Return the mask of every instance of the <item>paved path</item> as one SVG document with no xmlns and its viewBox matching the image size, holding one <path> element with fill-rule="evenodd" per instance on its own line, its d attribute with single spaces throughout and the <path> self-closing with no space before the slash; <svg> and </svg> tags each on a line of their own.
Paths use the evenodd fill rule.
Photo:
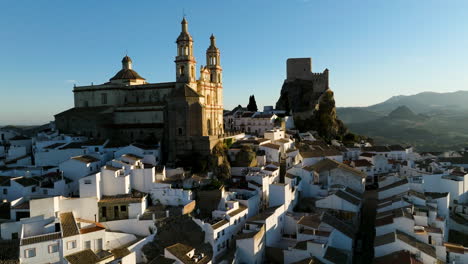
<svg viewBox="0 0 468 264">
<path fill-rule="evenodd" d="M 361 211 L 361 222 L 359 227 L 359 231 L 357 236 L 357 240 L 361 240 L 362 246 L 361 251 L 356 245 L 354 255 L 354 263 L 373 263 L 374 251 L 373 244 L 375 236 L 375 223 L 377 200 L 377 194 L 376 190 L 367 190 L 364 194 L 364 198 L 363 205 Z"/>
</svg>

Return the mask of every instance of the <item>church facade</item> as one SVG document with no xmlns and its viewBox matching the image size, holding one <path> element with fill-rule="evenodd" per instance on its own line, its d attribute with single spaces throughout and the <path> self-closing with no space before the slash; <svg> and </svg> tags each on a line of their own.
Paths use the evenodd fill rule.
<svg viewBox="0 0 468 264">
<path fill-rule="evenodd" d="M 195 153 L 208 154 L 223 133 L 223 101 L 222 68 L 220 64 L 220 52 L 216 45 L 216 40 L 214 36 L 210 36 L 210 44 L 206 52 L 206 65 L 200 67 L 198 79 L 196 61 L 193 51 L 193 40 L 188 31 L 188 21 L 184 18 L 181 23 L 182 29 L 180 34 L 176 41 L 177 45 L 175 64 L 176 71 L 175 82 L 155 83 L 149 83 L 133 69 L 133 62 L 130 57 L 126 56 L 122 59 L 122 69 L 106 83 L 100 85 L 80 86 L 75 86 L 73 90 L 74 96 L 74 107 L 55 116 L 56 127 L 62 132 L 83 135 L 98 139 L 109 139 L 124 144 L 140 141 L 162 142 L 163 151 L 169 160 L 174 160 L 179 156 L 189 155 Z"/>
</svg>

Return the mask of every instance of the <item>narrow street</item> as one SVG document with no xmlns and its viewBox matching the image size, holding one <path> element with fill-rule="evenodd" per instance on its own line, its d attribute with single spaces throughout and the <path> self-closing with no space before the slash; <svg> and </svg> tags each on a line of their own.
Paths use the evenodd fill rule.
<svg viewBox="0 0 468 264">
<path fill-rule="evenodd" d="M 375 223 L 377 199 L 377 190 L 366 190 L 364 194 L 364 198 L 363 205 L 361 211 L 361 222 L 359 228 L 358 234 L 356 238 L 357 242 L 354 251 L 354 263 L 372 263 L 374 255 L 373 245 L 375 234 Z"/>
</svg>

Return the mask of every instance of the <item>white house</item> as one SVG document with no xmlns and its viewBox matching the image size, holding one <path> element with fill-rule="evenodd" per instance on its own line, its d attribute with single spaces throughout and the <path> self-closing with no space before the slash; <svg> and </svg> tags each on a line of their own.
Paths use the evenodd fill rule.
<svg viewBox="0 0 468 264">
<path fill-rule="evenodd" d="M 73 182 L 72 185 L 72 189 L 73 193 L 78 193 L 78 180 L 83 177 L 97 172 L 101 169 L 101 160 L 93 156 L 87 155 L 77 156 L 73 157 L 66 161 L 60 163 L 59 168 L 63 173 L 64 177 L 70 178 Z"/>
</svg>

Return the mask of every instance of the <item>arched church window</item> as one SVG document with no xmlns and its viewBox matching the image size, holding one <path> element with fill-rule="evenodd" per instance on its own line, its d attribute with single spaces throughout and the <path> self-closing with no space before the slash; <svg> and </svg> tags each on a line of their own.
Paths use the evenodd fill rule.
<svg viewBox="0 0 468 264">
<path fill-rule="evenodd" d="M 210 78 L 210 82 L 214 82 L 214 73 L 211 73 Z"/>
<path fill-rule="evenodd" d="M 212 130 L 211 125 L 211 121 L 209 118 L 207 121 L 207 125 L 208 135 L 211 135 L 212 131 L 210 130 Z"/>
<path fill-rule="evenodd" d="M 185 67 L 182 65 L 180 68 L 179 74 L 180 76 L 184 76 L 185 72 Z"/>
<path fill-rule="evenodd" d="M 195 77 L 195 67 L 193 66 L 191 66 L 191 74 L 194 79 Z"/>
</svg>

